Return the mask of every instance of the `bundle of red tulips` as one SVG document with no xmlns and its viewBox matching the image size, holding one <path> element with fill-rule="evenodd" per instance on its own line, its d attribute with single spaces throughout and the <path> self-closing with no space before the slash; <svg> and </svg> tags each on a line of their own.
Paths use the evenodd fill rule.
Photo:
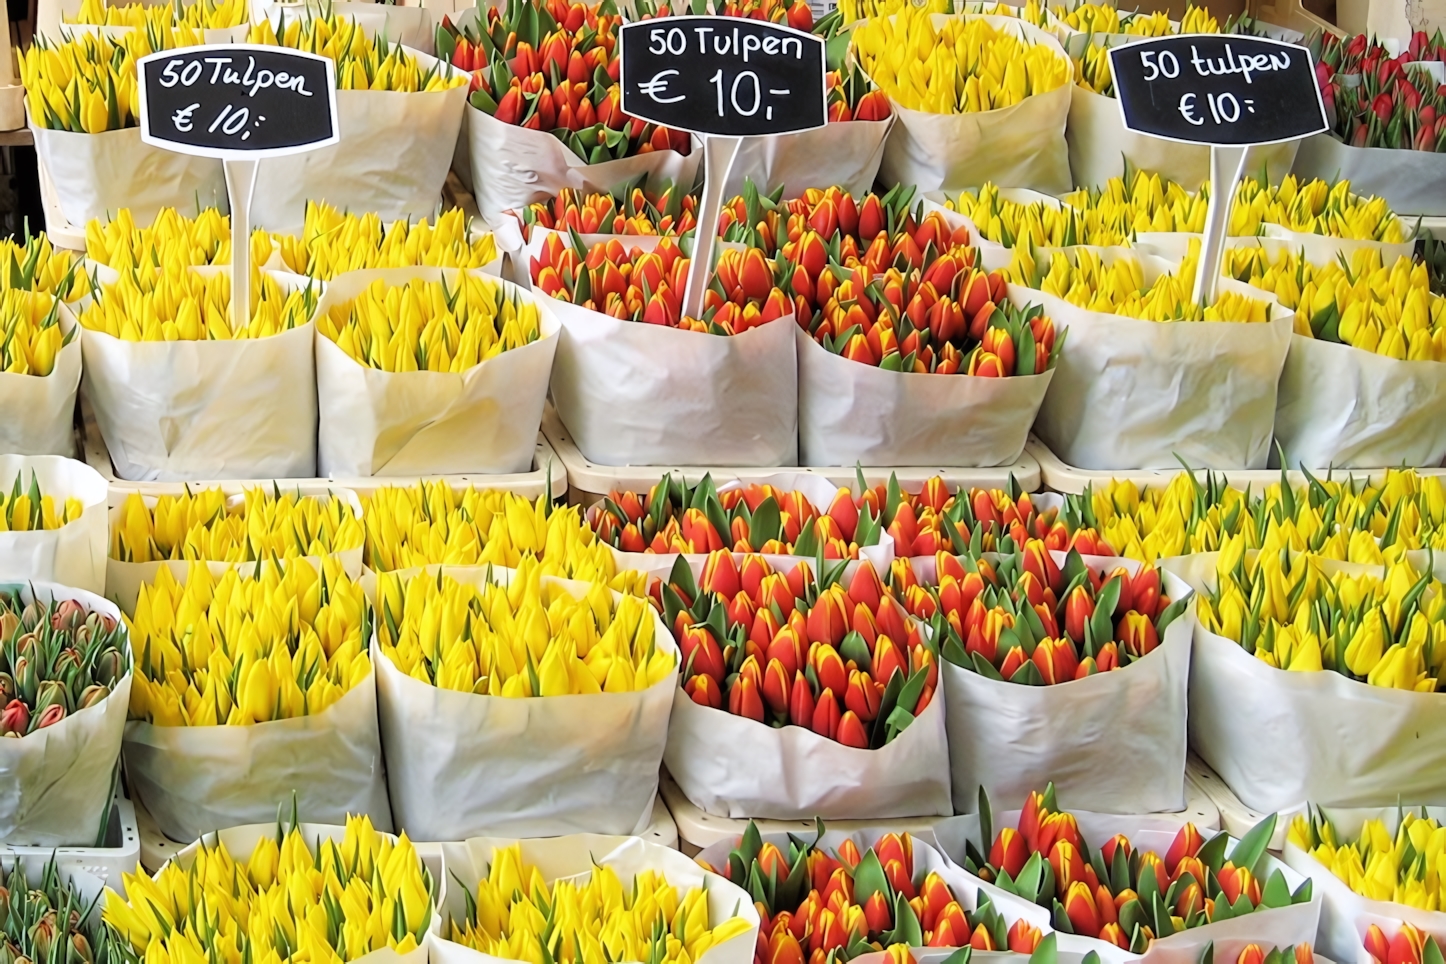
<svg viewBox="0 0 1446 964">
<path fill-rule="evenodd" d="M 954 664 L 997 680 L 1034 685 L 1051 685 L 1123 668 L 1158 648 L 1166 628 L 1185 610 L 1186 600 L 1172 601 L 1162 593 L 1159 571 L 1147 566 L 1133 576 L 1121 566 L 1102 577 L 1086 566 L 1073 549 L 1060 569 L 1041 540 L 1029 539 L 1019 548 L 1008 537 L 1001 544 L 997 566 L 982 557 L 937 555 L 938 587 L 929 589 L 914 584 L 900 587 L 896 572 L 894 590 L 903 592 L 908 610 L 917 618 L 929 621 L 943 657 Z"/>
<path fill-rule="evenodd" d="M 518 211 L 508 212 L 522 224 L 525 238 L 533 227 L 578 232 L 582 234 L 655 235 L 681 235 L 693 229 L 696 223 L 697 196 L 685 192 L 676 185 L 669 184 L 657 192 L 648 191 L 641 183 L 634 183 L 609 193 L 589 193 L 570 188 L 565 189 L 549 201 L 534 203 Z"/>
<path fill-rule="evenodd" d="M 718 493 L 709 475 L 693 487 L 670 474 L 655 484 L 643 498 L 630 491 L 612 491 L 604 501 L 602 510 L 591 516 L 591 524 L 601 540 L 623 551 L 655 553 L 705 553 L 727 548 L 740 553 L 786 554 L 813 557 L 821 550 L 824 559 L 858 559 L 860 547 L 878 545 L 883 530 L 876 514 L 860 517 L 846 489 L 840 490 L 825 513 L 800 492 L 755 484 Z"/>
<path fill-rule="evenodd" d="M 1439 31 L 1431 38 L 1419 31 L 1412 38 L 1406 50 L 1394 58 L 1384 47 L 1360 35 L 1346 41 L 1329 34 L 1312 37 L 1308 43 L 1316 57 L 1317 78 L 1327 110 L 1333 121 L 1333 133 L 1345 143 L 1357 147 L 1446 151 L 1446 84 L 1437 84 L 1429 73 L 1407 70 L 1407 64 L 1423 61 L 1446 62 L 1446 47 Z"/>
<path fill-rule="evenodd" d="M 633 119 L 621 111 L 616 31 L 621 19 L 612 0 L 590 5 L 559 0 L 509 0 L 504 8 L 486 7 L 485 23 L 478 29 L 462 31 L 445 16 L 436 36 L 438 56 L 471 73 L 470 104 L 504 123 L 553 134 L 584 161 L 592 164 L 668 148 L 686 155 L 691 149 L 690 135 Z"/>
<path fill-rule="evenodd" d="M 966 843 L 965 868 L 1005 890 L 1053 910 L 1055 931 L 1098 938 L 1135 953 L 1145 953 L 1153 940 L 1208 923 L 1311 900 L 1312 884 L 1308 878 L 1293 892 L 1280 868 L 1273 869 L 1262 885 L 1260 873 L 1276 818 L 1273 813 L 1247 832 L 1227 855 L 1228 835 L 1220 832 L 1206 842 L 1192 823 L 1181 827 L 1164 857 L 1152 851 L 1137 851 L 1126 836 L 1118 834 L 1093 851 L 1084 840 L 1074 816 L 1058 808 L 1052 784 L 1043 793 L 1031 792 L 1015 827 L 1004 827 L 993 837 L 986 861 L 975 841 Z M 981 839 L 991 839 L 991 821 L 986 799 L 981 796 Z"/>
<path fill-rule="evenodd" d="M 1440 946 L 1433 936 L 1408 923 L 1402 923 L 1394 937 L 1387 938 L 1379 924 L 1371 923 L 1363 940 L 1363 946 L 1376 964 L 1442 964 L 1443 956 Z"/>
<path fill-rule="evenodd" d="M 743 556 L 740 563 L 726 550 L 710 554 L 698 585 L 681 557 L 666 583 L 657 590 L 664 614 L 679 643 L 684 666 L 681 685 L 696 703 L 777 726 L 798 725 L 853 748 L 879 748 L 897 737 L 930 703 L 937 684 L 937 657 L 867 559 L 857 565 L 846 589 L 840 582 L 845 562 L 824 563 L 817 577 L 806 562 L 784 574 L 775 571 L 761 555 Z"/>
<path fill-rule="evenodd" d="M 776 844 L 764 842 L 752 821 L 723 864 L 715 869 L 699 857 L 699 863 L 750 891 L 761 919 L 754 964 L 821 964 L 844 960 L 899 944 L 932 947 L 969 947 L 982 951 L 1005 950 L 1031 954 L 1043 934 L 1022 919 L 1010 928 L 982 892 L 976 910 L 967 912 L 942 876 L 931 870 L 917 883 L 914 839 L 908 834 L 887 833 L 862 853 L 852 839 L 844 839 L 833 857 L 815 843 L 808 845 L 792 834 L 785 853 Z"/>
</svg>

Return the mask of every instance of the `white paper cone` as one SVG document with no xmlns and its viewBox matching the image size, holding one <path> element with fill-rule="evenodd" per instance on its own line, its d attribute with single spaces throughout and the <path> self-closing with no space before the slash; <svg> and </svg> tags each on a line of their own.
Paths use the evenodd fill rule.
<svg viewBox="0 0 1446 964">
<path fill-rule="evenodd" d="M 552 397 L 558 413 L 581 452 L 591 461 L 606 465 L 788 466 L 797 464 L 797 372 L 792 317 L 784 317 L 734 336 L 722 336 L 620 320 L 561 301 L 550 304 L 562 327 L 552 373 Z"/>
<path fill-rule="evenodd" d="M 337 90 L 336 94 L 340 140 L 337 144 L 308 152 L 260 160 L 251 210 L 252 226 L 301 235 L 308 200 L 324 201 L 339 209 L 376 212 L 385 225 L 400 218 L 414 220 L 435 215 L 461 126 L 468 86 L 464 84 L 444 91 L 416 92 Z M 462 73 L 420 51 L 408 49 L 423 74 L 436 66 L 454 76 Z"/>
<path fill-rule="evenodd" d="M 1402 360 L 1294 334 L 1279 386 L 1275 434 L 1289 465 L 1317 469 L 1440 465 L 1446 454 L 1446 363 Z"/>
<path fill-rule="evenodd" d="M 160 726 L 134 720 L 126 724 L 124 747 L 127 777 L 161 831 L 172 840 L 189 841 L 218 828 L 271 821 L 274 828 L 278 804 L 289 804 L 294 792 L 301 812 L 326 822 L 344 823 L 348 814 L 369 814 L 377 829 L 392 829 L 381 754 L 374 672 L 319 714 L 243 726 Z"/>
<path fill-rule="evenodd" d="M 1392 210 L 1401 215 L 1446 216 L 1446 155 L 1423 151 L 1350 147 L 1340 142 L 1327 132 L 1303 139 L 1291 171 L 1300 179 L 1321 178 L 1330 183 L 1350 179 L 1353 193 L 1364 195 L 1378 195 L 1386 199 Z"/>
<path fill-rule="evenodd" d="M 118 758 L 131 689 L 130 652 L 125 653 L 125 674 L 101 702 L 68 715 L 62 721 L 18 739 L 0 739 L 0 845 L 45 847 L 94 846 L 105 811 L 111 806 L 115 765 Z M 76 599 L 89 611 L 121 620 L 119 608 L 96 594 L 43 581 L 26 581 L 20 589 L 24 602 Z"/>
<path fill-rule="evenodd" d="M 559 330 L 549 307 L 551 299 L 537 298 L 503 281 L 508 299 L 535 300 L 539 307 L 540 340 L 481 362 L 464 372 L 386 372 L 361 365 L 319 331 L 315 340 L 319 410 L 319 453 L 321 474 L 332 477 L 348 477 L 526 472 L 531 466 Z M 376 279 L 397 287 L 417 278 L 456 286 L 457 269 L 395 268 L 350 272 L 330 281 L 317 307 L 317 318 L 361 294 Z"/>
<path fill-rule="evenodd" d="M 37 580 L 75 587 L 99 595 L 105 592 L 108 545 L 107 510 L 108 483 L 93 469 L 81 462 L 56 456 L 0 455 L 0 489 L 9 495 L 18 478 L 22 492 L 28 492 L 33 473 L 42 494 L 52 496 L 57 512 L 62 512 L 67 498 L 74 497 L 83 503 L 82 517 L 56 529 L 0 532 L 0 580 L 15 581 Z"/>
<path fill-rule="evenodd" d="M 595 865 L 610 867 L 630 893 L 634 878 L 646 869 L 659 873 L 682 894 L 693 887 L 706 889 L 709 922 L 714 928 L 733 916 L 743 917 L 751 926 L 746 931 L 705 951 L 695 964 L 751 964 L 758 936 L 759 916 L 747 893 L 721 876 L 707 871 L 679 852 L 639 838 L 580 834 L 548 839 L 515 839 L 500 837 L 482 837 L 442 845 L 443 871 L 453 883 L 444 896 L 440 917 L 453 923 L 466 920 L 466 898 L 462 887 L 475 894 L 478 881 L 486 877 L 496 849 L 520 843 L 524 864 L 537 867 L 546 884 L 590 873 Z M 506 959 L 479 952 L 440 937 L 431 941 L 431 964 L 502 964 Z"/>
<path fill-rule="evenodd" d="M 996 806 L 1020 806 L 1029 793 L 1053 782 L 1064 802 L 1087 810 L 1130 813 L 1170 812 L 1184 809 L 1187 705 L 1192 630 L 1195 620 L 1192 609 L 1167 627 L 1159 648 L 1124 668 L 1050 686 L 1030 686 L 991 679 L 941 659 L 942 684 L 947 696 L 950 766 L 955 811 L 975 811 L 981 785 Z"/>
<path fill-rule="evenodd" d="M 945 466 L 992 466 L 1013 464 L 1019 457 L 1054 372 L 1003 378 L 892 372 L 849 360 L 827 350 L 801 329 L 796 329 L 799 387 L 799 457 L 804 465 Z"/>
<path fill-rule="evenodd" d="M 1070 167 L 1075 187 L 1103 187 L 1110 178 L 1123 177 L 1126 160 L 1134 169 L 1158 174 L 1193 191 L 1210 180 L 1210 150 L 1208 146 L 1174 142 L 1124 130 L 1118 100 L 1087 90 L 1079 85 L 1071 85 L 1072 90 L 1067 133 Z M 1245 169 L 1247 175 L 1259 177 L 1262 173 L 1277 185 L 1290 170 L 1300 141 L 1253 147 Z"/>
<path fill-rule="evenodd" d="M 642 692 L 511 699 L 442 689 L 407 676 L 374 644 L 382 732 L 389 762 L 388 777 L 396 825 L 417 840 L 457 840 L 488 833 L 538 837 L 582 832 L 639 833 L 650 824 L 674 691 L 678 690 L 677 671 Z M 651 609 L 658 646 L 677 657 L 677 648 L 661 619 Z M 442 570 L 459 581 L 482 587 L 488 571 Z M 493 580 L 505 586 L 507 573 L 492 570 Z"/>
<path fill-rule="evenodd" d="M 685 189 L 691 187 L 701 159 L 701 150 L 696 145 L 687 157 L 670 150 L 651 152 L 596 164 L 586 163 L 549 132 L 528 130 L 498 121 L 494 117 L 468 104 L 465 111 L 468 148 L 472 185 L 481 216 L 491 219 L 510 209 L 520 209 L 533 202 L 549 199 L 566 187 L 585 192 L 606 192 L 644 173 L 653 189 L 666 179 Z"/>
<path fill-rule="evenodd" d="M 61 211 L 68 223 L 81 230 L 90 219 L 110 219 L 120 208 L 129 208 L 138 227 L 148 226 L 162 207 L 172 207 L 185 214 L 194 214 L 197 206 L 227 208 L 227 194 L 220 160 L 178 153 L 142 143 L 138 127 L 92 134 L 44 129 L 31 121 L 37 154 L 49 175 Z"/>
<path fill-rule="evenodd" d="M 53 455 L 71 457 L 75 452 L 74 410 L 81 374 L 81 342 L 84 334 L 69 306 L 62 303 L 57 312 L 62 333 L 74 332 L 71 341 L 56 354 L 52 370 L 48 376 L 8 373 L 0 373 L 0 410 L 8 413 L 0 423 L 0 452 L 28 455 Z"/>
<path fill-rule="evenodd" d="M 744 139 L 729 170 L 723 198 L 741 195 L 746 180 L 751 179 L 761 193 L 767 194 L 779 186 L 784 186 L 783 198 L 799 198 L 806 189 L 838 186 L 851 195 L 862 195 L 871 189 L 883 158 L 885 143 L 896 119 L 892 116 L 881 121 L 851 121 L 797 133 Z"/>
<path fill-rule="evenodd" d="M 98 331 L 87 331 L 82 343 L 85 367 L 82 388 L 91 404 L 119 478 L 134 481 L 174 481 L 259 478 L 266 479 L 305 478 L 315 476 L 316 400 L 312 322 L 266 338 L 225 341 L 129 342 Z M 229 271 L 229 267 L 193 270 Z"/>
<path fill-rule="evenodd" d="M 1014 106 L 982 112 L 942 115 L 906 109 L 891 101 L 897 120 L 886 145 L 879 176 L 885 185 L 916 185 L 920 192 L 978 187 L 987 182 L 1059 194 L 1071 190 L 1068 148 L 1062 136 L 1068 120 L 1072 85 L 1067 83 L 1054 90 L 1030 96 Z M 1068 59 L 1054 36 L 1021 20 L 1004 17 L 981 17 L 997 28 L 1012 31 L 1027 42 L 1046 45 L 1068 64 Z M 944 22 L 947 16 L 940 14 L 934 16 L 935 24 Z"/>
<path fill-rule="evenodd" d="M 1290 345 L 1292 322 L 1289 311 L 1271 304 L 1273 320 L 1267 323 L 1203 322 L 1158 323 L 1087 311 L 1044 292 L 1028 291 L 1028 301 L 1041 302 L 1058 327 L 1071 329 L 1036 424 L 1036 432 L 1066 464 L 1087 469 L 1177 468 L 1181 458 L 1193 467 L 1219 469 L 1264 468 L 1268 457 L 1277 400 L 1276 388 Z M 1220 281 L 1220 291 L 1239 291 L 1260 299 L 1263 293 L 1227 279 Z"/>
</svg>

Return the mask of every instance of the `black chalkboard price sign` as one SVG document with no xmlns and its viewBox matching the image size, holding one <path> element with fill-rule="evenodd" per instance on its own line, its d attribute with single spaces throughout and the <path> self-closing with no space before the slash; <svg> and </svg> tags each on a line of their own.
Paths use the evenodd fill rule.
<svg viewBox="0 0 1446 964">
<path fill-rule="evenodd" d="M 161 51 L 138 60 L 140 75 L 140 120 L 142 141 L 177 152 L 232 159 L 250 159 L 304 152 L 338 142 L 334 63 L 327 57 L 273 46 L 234 44 Z"/>
<path fill-rule="evenodd" d="M 1178 35 L 1122 45 L 1108 51 L 1114 84 L 1127 130 L 1178 141 L 1224 146 L 1267 144 L 1297 139 L 1327 130 L 1328 126 L 1309 51 L 1305 47 L 1271 39 L 1232 35 Z"/>
<path fill-rule="evenodd" d="M 623 112 L 650 122 L 703 135 L 734 137 L 789 133 L 821 127 L 827 122 L 824 39 L 770 22 L 731 17 L 681 16 L 627 23 L 621 27 L 620 60 Z"/>
</svg>

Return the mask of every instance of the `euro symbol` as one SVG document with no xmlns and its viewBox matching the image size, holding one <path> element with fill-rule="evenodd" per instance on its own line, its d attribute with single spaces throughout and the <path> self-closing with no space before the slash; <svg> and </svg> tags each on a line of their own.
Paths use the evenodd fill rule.
<svg viewBox="0 0 1446 964">
<path fill-rule="evenodd" d="M 174 111 L 172 116 L 173 124 L 178 132 L 188 132 L 192 130 L 193 123 L 191 119 L 191 114 L 200 106 L 199 103 L 194 103 L 187 107 Z"/>
<path fill-rule="evenodd" d="M 1179 105 L 1179 111 L 1187 122 L 1194 126 L 1200 126 L 1204 124 L 1204 120 L 1200 118 L 1195 117 L 1193 112 L 1196 95 L 1193 92 L 1182 95 Z"/>
<path fill-rule="evenodd" d="M 668 81 L 666 78 L 671 75 L 679 75 L 677 69 L 669 69 L 658 72 L 651 80 L 638 84 L 638 91 L 649 96 L 657 103 L 662 104 L 676 103 L 685 99 L 685 95 L 680 95 L 673 97 L 663 97 L 659 95 L 667 92 Z"/>
</svg>

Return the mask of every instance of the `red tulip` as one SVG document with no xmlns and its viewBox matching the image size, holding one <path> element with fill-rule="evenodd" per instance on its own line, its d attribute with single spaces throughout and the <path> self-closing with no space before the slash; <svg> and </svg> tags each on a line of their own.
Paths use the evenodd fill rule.
<svg viewBox="0 0 1446 964">
<path fill-rule="evenodd" d="M 836 739 L 841 714 L 832 689 L 824 688 L 817 701 L 812 718 L 811 728 L 814 732 L 831 739 Z"/>
<path fill-rule="evenodd" d="M 690 678 L 684 686 L 685 691 L 695 703 L 715 709 L 722 709 L 722 695 L 718 684 L 711 676 L 700 674 Z"/>
<path fill-rule="evenodd" d="M 839 721 L 836 736 L 837 741 L 846 746 L 863 749 L 869 749 L 869 735 L 859 717 L 851 710 L 846 710 Z"/>
<path fill-rule="evenodd" d="M 741 675 L 734 683 L 729 695 L 729 712 L 741 716 L 761 722 L 765 719 L 764 707 L 759 695 L 757 685 L 752 676 Z"/>
</svg>

